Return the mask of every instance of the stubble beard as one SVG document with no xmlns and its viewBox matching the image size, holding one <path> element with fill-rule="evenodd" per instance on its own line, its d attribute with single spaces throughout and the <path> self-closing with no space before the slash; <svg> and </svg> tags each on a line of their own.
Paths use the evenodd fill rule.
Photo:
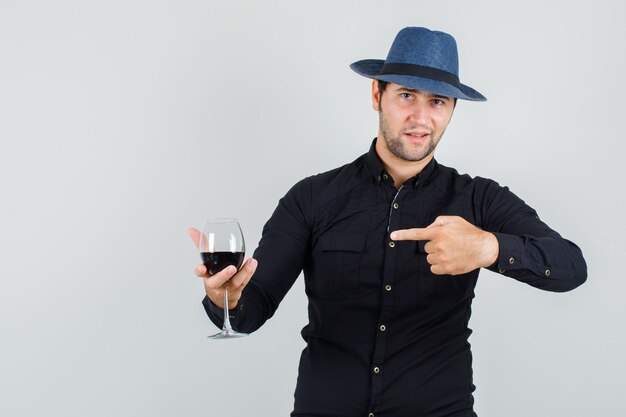
<svg viewBox="0 0 626 417">
<path fill-rule="evenodd" d="M 386 143 L 387 147 L 393 155 L 402 160 L 414 162 L 423 160 L 434 151 L 445 130 L 437 137 L 432 137 L 432 129 L 426 129 L 431 133 L 427 142 L 421 144 L 422 146 L 410 150 L 404 143 L 402 139 L 402 135 L 401 131 L 396 137 L 389 127 L 382 108 L 379 112 L 379 124 L 382 135 Z M 419 126 L 409 126 L 406 130 L 415 129 Z"/>
</svg>

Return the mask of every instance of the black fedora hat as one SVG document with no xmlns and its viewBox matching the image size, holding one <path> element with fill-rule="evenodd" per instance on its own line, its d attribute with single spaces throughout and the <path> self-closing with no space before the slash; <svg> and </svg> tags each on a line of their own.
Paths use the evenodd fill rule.
<svg viewBox="0 0 626 417">
<path fill-rule="evenodd" d="M 419 27 L 408 27 L 401 30 L 397 35 L 385 60 L 370 59 L 358 61 L 349 66 L 356 72 L 368 78 L 381 80 L 401 85 L 410 88 L 444 96 L 474 101 L 485 101 L 486 99 L 482 94 L 470 87 L 461 83 L 459 77 L 458 53 L 455 39 L 447 33 Z"/>
</svg>

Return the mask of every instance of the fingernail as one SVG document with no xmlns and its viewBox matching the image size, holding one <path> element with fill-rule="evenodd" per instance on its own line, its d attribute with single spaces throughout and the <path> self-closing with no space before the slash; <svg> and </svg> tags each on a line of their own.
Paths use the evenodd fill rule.
<svg viewBox="0 0 626 417">
<path fill-rule="evenodd" d="M 231 265 L 226 268 L 226 273 L 231 275 L 235 273 L 236 271 L 236 270 L 235 266 Z"/>
<path fill-rule="evenodd" d="M 253 271 L 256 267 L 257 265 L 257 261 L 253 258 L 252 257 L 248 264 L 248 269 L 249 271 Z"/>
<path fill-rule="evenodd" d="M 398 233 L 396 232 L 392 232 L 390 236 L 392 240 L 393 239 L 396 239 L 398 237 Z"/>
</svg>

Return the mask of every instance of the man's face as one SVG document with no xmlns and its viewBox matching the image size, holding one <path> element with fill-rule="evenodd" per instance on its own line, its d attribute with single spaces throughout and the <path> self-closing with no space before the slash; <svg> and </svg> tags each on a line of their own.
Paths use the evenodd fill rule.
<svg viewBox="0 0 626 417">
<path fill-rule="evenodd" d="M 396 157 L 405 161 L 420 161 L 432 155 L 450 120 L 454 109 L 454 99 L 404 87 L 400 85 L 391 83 L 387 85 L 381 99 L 378 90 L 378 84 L 375 80 L 372 87 L 373 109 L 379 112 L 379 137 L 383 138 L 387 149 Z"/>
</svg>

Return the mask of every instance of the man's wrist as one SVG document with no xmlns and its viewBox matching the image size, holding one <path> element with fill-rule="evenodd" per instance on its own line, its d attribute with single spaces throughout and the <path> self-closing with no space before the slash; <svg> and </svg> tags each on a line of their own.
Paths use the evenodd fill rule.
<svg viewBox="0 0 626 417">
<path fill-rule="evenodd" d="M 496 237 L 493 233 L 489 232 L 484 232 L 485 234 L 483 248 L 484 259 L 482 264 L 479 266 L 487 268 L 491 266 L 497 262 L 499 254 L 499 245 L 498 241 Z"/>
</svg>

